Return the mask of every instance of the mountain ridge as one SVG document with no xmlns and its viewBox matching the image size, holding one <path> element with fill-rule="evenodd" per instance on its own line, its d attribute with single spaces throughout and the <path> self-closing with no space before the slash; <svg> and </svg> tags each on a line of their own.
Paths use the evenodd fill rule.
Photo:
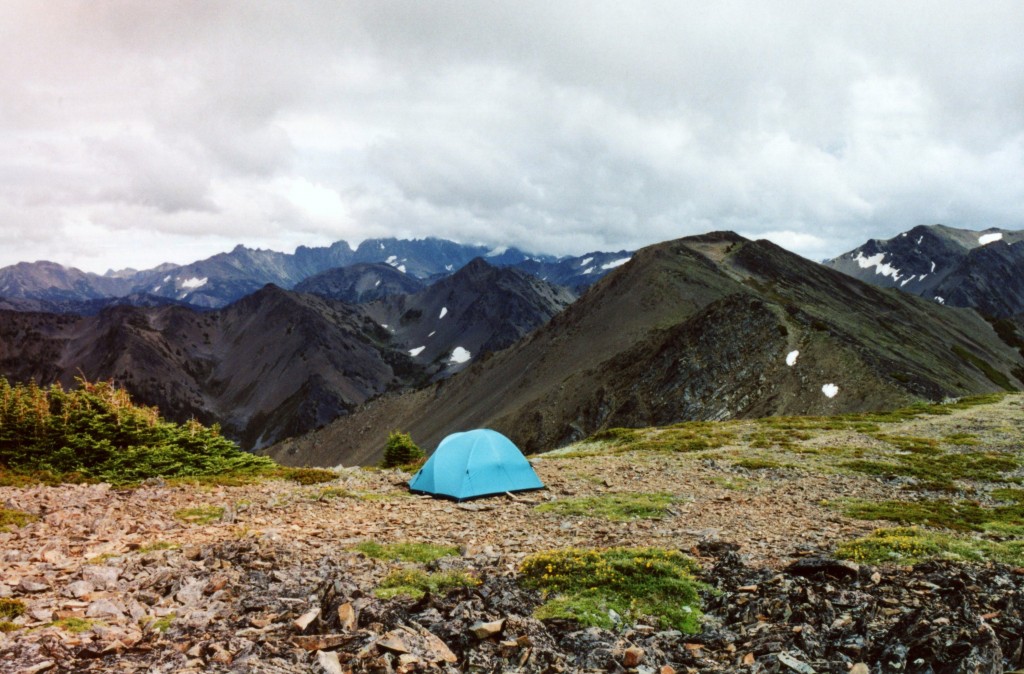
<svg viewBox="0 0 1024 674">
<path fill-rule="evenodd" d="M 983 314 L 997 318 L 1004 318 L 1024 312 L 1024 232 L 993 228 L 978 231 L 954 228 L 941 225 L 920 225 L 887 240 L 871 239 L 861 246 L 830 260 L 824 264 L 863 281 L 884 287 L 891 287 L 944 304 L 978 309 Z"/>
<path fill-rule="evenodd" d="M 605 253 L 598 252 L 576 257 L 525 253 L 515 248 L 493 248 L 430 237 L 410 240 L 387 238 L 363 240 L 356 249 L 343 240 L 324 247 L 299 246 L 293 253 L 248 248 L 240 244 L 230 251 L 182 265 L 164 264 L 142 271 L 124 269 L 100 275 L 45 261 L 17 263 L 0 269 L 0 298 L 7 308 L 20 309 L 26 300 L 42 303 L 27 308 L 46 308 L 70 312 L 97 311 L 96 302 L 127 297 L 157 297 L 207 309 L 224 307 L 270 283 L 289 290 L 314 275 L 356 264 L 386 264 L 414 279 L 428 283 L 453 273 L 474 258 L 483 257 L 495 266 L 517 266 L 537 276 L 578 289 L 586 287 L 604 275 L 615 261 L 628 258 L 629 252 Z"/>
<path fill-rule="evenodd" d="M 642 426 L 677 421 L 785 414 L 827 414 L 904 405 L 917 400 L 996 390 L 1001 386 L 964 353 L 992 367 L 1011 386 L 1020 386 L 1021 358 L 973 311 L 941 307 L 907 295 L 869 285 L 788 252 L 766 241 L 749 241 L 729 231 L 675 240 L 642 249 L 542 328 L 510 348 L 424 390 L 378 398 L 355 413 L 315 433 L 271 447 L 267 452 L 280 462 L 331 465 L 342 462 L 376 462 L 386 431 L 401 427 L 427 448 L 452 431 L 487 425 L 503 432 L 528 452 L 561 445 L 613 426 Z M 798 351 L 797 366 L 786 365 L 786 355 Z M 828 384 L 841 392 L 834 399 L 823 391 Z"/>
</svg>

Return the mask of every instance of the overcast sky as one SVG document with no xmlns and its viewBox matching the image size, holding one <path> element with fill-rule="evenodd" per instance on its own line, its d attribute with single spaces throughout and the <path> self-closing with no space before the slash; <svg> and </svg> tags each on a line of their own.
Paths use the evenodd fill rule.
<svg viewBox="0 0 1024 674">
<path fill-rule="evenodd" d="M 871 238 L 887 238 L 919 224 L 1024 229 L 1024 7 L 1019 0 L 700 2 L 509 1 L 143 2 L 3 0 L 0 14 L 0 266 L 45 258 L 91 271 L 194 261 L 240 244 L 278 250 L 374 237 L 436 237 L 559 254 L 630 248 L 722 228 L 773 241 L 814 260 L 837 255 Z"/>
</svg>

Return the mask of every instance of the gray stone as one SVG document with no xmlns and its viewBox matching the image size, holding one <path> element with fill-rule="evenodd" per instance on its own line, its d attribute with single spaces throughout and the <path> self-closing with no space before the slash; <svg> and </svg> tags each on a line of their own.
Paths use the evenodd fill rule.
<svg viewBox="0 0 1024 674">
<path fill-rule="evenodd" d="M 121 575 L 122 569 L 113 566 L 93 565 L 88 565 L 83 568 L 82 575 L 82 579 L 91 583 L 97 588 L 107 590 L 113 590 L 117 589 L 117 582 Z"/>
<path fill-rule="evenodd" d="M 337 652 L 317 651 L 317 660 L 323 674 L 343 674 L 344 671 L 341 665 Z"/>
<path fill-rule="evenodd" d="M 90 603 L 86 612 L 86 617 L 93 618 L 111 618 L 119 620 L 123 620 L 125 616 L 121 608 L 111 600 L 107 599 L 100 599 Z"/>
<path fill-rule="evenodd" d="M 92 583 L 86 580 L 80 580 L 72 583 L 67 586 L 67 594 L 76 599 L 81 599 L 93 593 L 95 589 Z"/>
<path fill-rule="evenodd" d="M 188 606 L 192 606 L 198 604 L 203 598 L 203 590 L 205 586 L 205 582 L 195 579 L 189 579 L 179 590 L 175 595 L 175 599 L 182 604 Z"/>
<path fill-rule="evenodd" d="M 320 608 L 314 608 L 304 614 L 295 620 L 293 624 L 299 632 L 304 632 L 315 619 L 320 615 Z"/>
<path fill-rule="evenodd" d="M 19 582 L 18 587 L 22 592 L 29 593 L 36 593 L 45 591 L 50 588 L 48 584 L 38 579 L 24 578 Z"/>
<path fill-rule="evenodd" d="M 54 612 L 51 608 L 45 607 L 40 607 L 38 608 L 34 608 L 29 611 L 29 615 L 36 621 L 41 622 L 52 622 L 54 616 Z"/>
<path fill-rule="evenodd" d="M 483 640 L 493 637 L 501 633 L 505 623 L 504 619 L 486 623 L 482 622 L 477 622 L 470 627 L 470 630 L 478 639 Z"/>
</svg>

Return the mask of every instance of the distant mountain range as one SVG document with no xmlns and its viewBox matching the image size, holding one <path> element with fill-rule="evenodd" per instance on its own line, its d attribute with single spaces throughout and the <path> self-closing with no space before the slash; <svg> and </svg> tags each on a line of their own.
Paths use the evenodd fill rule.
<svg viewBox="0 0 1024 674">
<path fill-rule="evenodd" d="M 642 249 L 542 327 L 505 350 L 480 359 L 460 373 L 419 390 L 382 396 L 315 432 L 279 443 L 267 450 L 276 460 L 296 464 L 371 463 L 377 461 L 389 430 L 407 430 L 416 442 L 431 450 L 448 432 L 488 426 L 506 434 L 527 451 L 550 449 L 615 426 L 641 427 L 685 421 L 793 414 L 826 414 L 890 408 L 923 399 L 936 399 L 1024 386 L 1024 358 L 974 311 L 947 306 L 869 284 L 790 253 L 766 241 L 750 241 L 728 232 L 676 240 Z"/>
<path fill-rule="evenodd" d="M 368 240 L 354 250 L 344 243 L 287 254 L 241 248 L 192 264 L 94 275 L 44 262 L 0 268 L 0 374 L 16 381 L 73 383 L 75 377 L 113 380 L 172 419 L 221 423 L 229 437 L 287 463 L 346 464 L 376 462 L 388 432 L 398 427 L 428 449 L 450 432 L 484 425 L 504 432 L 529 451 L 553 448 L 607 428 L 779 414 L 818 414 L 881 409 L 913 402 L 1024 386 L 1024 328 L 1020 265 L 1022 234 L 1000 230 L 977 232 L 922 226 L 888 241 L 873 241 L 822 266 L 763 241 L 751 241 L 727 232 L 681 239 L 642 249 L 558 259 L 432 240 Z"/>
<path fill-rule="evenodd" d="M 365 240 L 355 249 L 342 240 L 327 247 L 300 247 L 292 254 L 236 246 L 235 250 L 185 265 L 164 264 L 146 271 L 126 270 L 98 275 L 44 261 L 20 263 L 0 269 L 0 307 L 20 311 L 40 311 L 87 314 L 111 305 L 156 306 L 179 303 L 202 308 L 222 308 L 270 284 L 289 290 L 303 283 L 337 284 L 342 281 L 315 276 L 360 264 L 384 264 L 409 278 L 405 286 L 411 291 L 419 281 L 425 284 L 451 274 L 479 256 L 495 266 L 520 268 L 542 279 L 578 291 L 587 287 L 630 257 L 630 252 L 597 252 L 575 257 L 556 257 L 548 255 L 531 255 L 513 248 L 492 249 L 482 246 L 460 244 L 442 239 L 402 240 L 390 238 Z M 310 292 L 332 293 L 326 285 L 307 287 Z M 367 299 L 377 299 L 376 293 L 363 293 Z"/>
<path fill-rule="evenodd" d="M 974 308 L 985 315 L 996 318 L 1004 318 L 1024 313 L 1024 232 L 992 228 L 980 232 L 937 225 L 927 226 L 921 225 L 888 240 L 870 240 L 860 247 L 826 262 L 827 266 L 874 285 L 892 287 L 945 305 Z"/>
<path fill-rule="evenodd" d="M 168 418 L 182 420 L 194 416 L 206 422 L 217 422 L 246 448 L 256 448 L 321 426 L 381 393 L 428 383 L 430 379 L 448 376 L 488 351 L 503 348 L 538 327 L 576 298 L 573 293 L 511 268 L 497 268 L 478 258 L 462 269 L 415 294 L 359 305 L 267 285 L 223 309 L 204 311 L 184 306 L 109 306 L 89 316 L 0 311 L 0 374 L 15 380 L 72 385 L 76 376 L 114 381 L 128 389 L 138 401 L 159 407 Z M 363 274 L 403 277 L 402 273 L 386 265 L 363 266 Z"/>
</svg>

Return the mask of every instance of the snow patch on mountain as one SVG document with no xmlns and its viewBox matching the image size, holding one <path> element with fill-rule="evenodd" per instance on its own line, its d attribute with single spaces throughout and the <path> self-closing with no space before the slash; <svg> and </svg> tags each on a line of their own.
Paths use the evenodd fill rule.
<svg viewBox="0 0 1024 674">
<path fill-rule="evenodd" d="M 580 267 L 584 267 L 588 265 L 592 262 L 594 258 L 592 257 L 588 257 L 581 261 L 579 265 Z"/>
<path fill-rule="evenodd" d="M 457 346 L 452 352 L 450 358 L 451 362 L 460 364 L 467 362 L 472 358 L 471 353 L 462 346 Z"/>
<path fill-rule="evenodd" d="M 825 396 L 829 398 L 833 398 L 837 395 L 839 391 L 839 387 L 833 383 L 827 383 L 822 386 L 822 392 Z"/>
<path fill-rule="evenodd" d="M 795 365 L 797 361 L 799 354 L 799 350 L 793 350 L 787 354 L 786 359 L 786 364 L 791 367 Z"/>
<path fill-rule="evenodd" d="M 502 255 L 508 251 L 508 246 L 501 246 L 493 249 L 486 254 L 486 257 L 491 258 L 496 257 Z"/>
<path fill-rule="evenodd" d="M 447 315 L 448 311 L 447 307 L 442 307 L 438 319 L 442 319 Z"/>
<path fill-rule="evenodd" d="M 885 276 L 890 276 L 895 280 L 900 279 L 900 270 L 887 263 L 883 262 L 886 253 L 881 252 L 869 257 L 865 257 L 859 250 L 855 258 L 860 268 L 865 269 L 871 267 L 875 267 L 875 273 Z"/>
<path fill-rule="evenodd" d="M 611 261 L 602 265 L 601 268 L 603 270 L 607 270 L 611 269 L 616 268 L 625 264 L 630 261 L 631 257 L 626 257 Z"/>
<path fill-rule="evenodd" d="M 190 278 L 180 282 L 181 288 L 196 289 L 205 285 L 208 281 L 208 277 L 199 278 L 195 277 Z"/>
<path fill-rule="evenodd" d="M 420 346 L 409 350 L 410 356 L 415 357 L 424 351 L 426 347 L 424 346 Z"/>
<path fill-rule="evenodd" d="M 981 235 L 978 239 L 978 243 L 983 246 L 996 241 L 1002 240 L 1003 236 L 1002 232 L 996 232 L 998 233 L 993 233 Z"/>
</svg>

